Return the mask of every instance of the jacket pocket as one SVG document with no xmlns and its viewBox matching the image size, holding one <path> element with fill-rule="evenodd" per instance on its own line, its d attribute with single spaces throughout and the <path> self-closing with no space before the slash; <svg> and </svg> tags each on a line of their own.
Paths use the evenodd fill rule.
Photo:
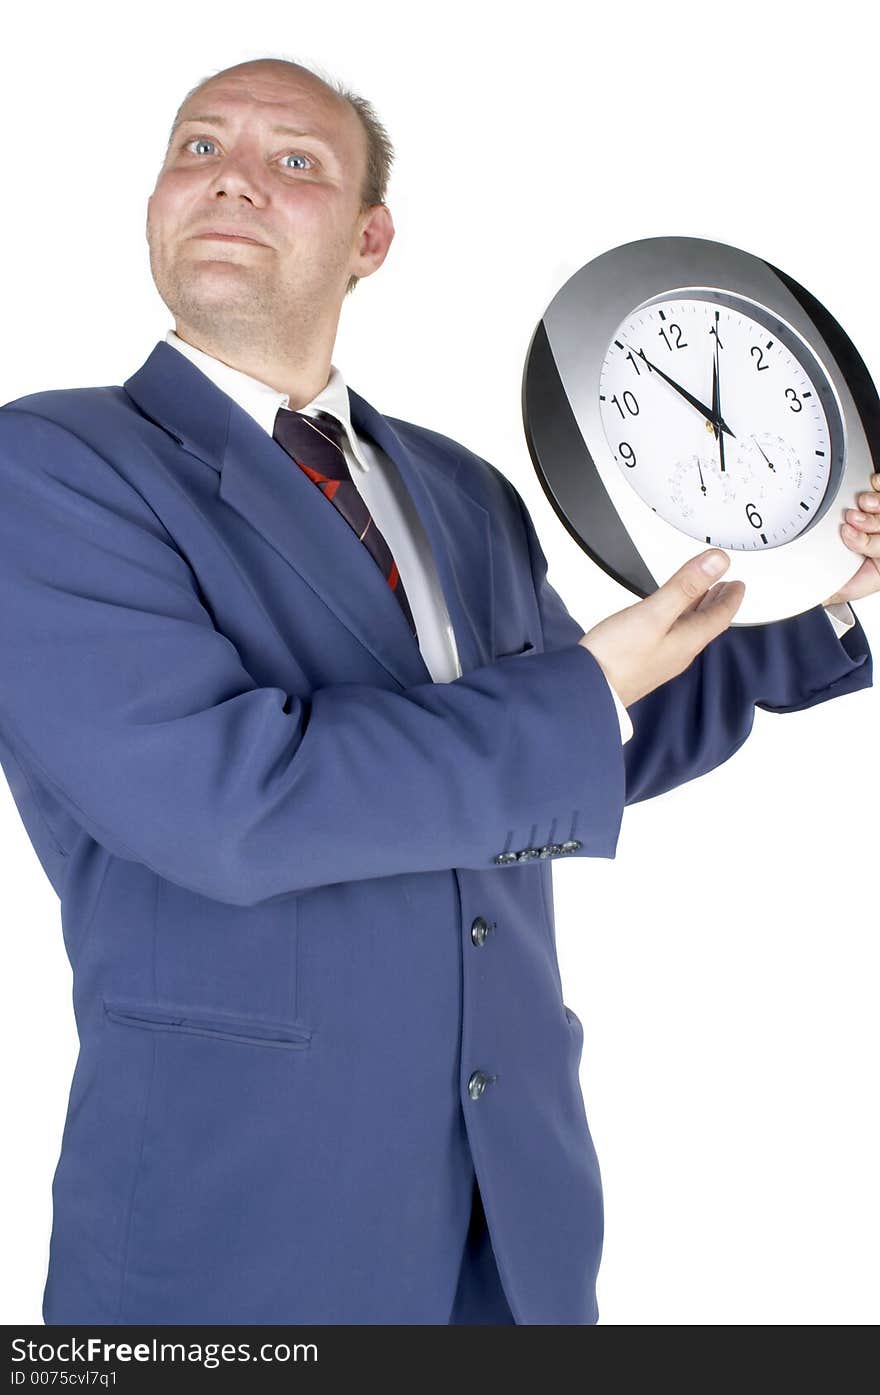
<svg viewBox="0 0 880 1395">
<path fill-rule="evenodd" d="M 309 1049 L 313 1032 L 302 1024 L 252 1017 L 239 1017 L 221 1013 L 121 999 L 110 1000 L 103 998 L 104 1014 L 111 1021 L 130 1027 L 149 1030 L 166 1031 L 230 1041 L 241 1044 L 299 1050 Z"/>
</svg>

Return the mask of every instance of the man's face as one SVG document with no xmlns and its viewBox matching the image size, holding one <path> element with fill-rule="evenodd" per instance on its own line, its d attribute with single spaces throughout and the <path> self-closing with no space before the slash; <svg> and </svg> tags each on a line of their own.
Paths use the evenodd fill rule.
<svg viewBox="0 0 880 1395">
<path fill-rule="evenodd" d="M 324 326 L 336 323 L 350 274 L 367 275 L 381 264 L 395 230 L 384 204 L 364 214 L 360 207 L 367 152 L 366 134 L 353 108 L 308 75 L 260 63 L 211 78 L 184 105 L 148 205 L 147 228 L 151 268 L 159 294 L 177 319 L 217 343 L 271 342 L 273 326 Z M 236 231 L 254 242 L 218 240 L 200 235 L 210 230 Z"/>
</svg>

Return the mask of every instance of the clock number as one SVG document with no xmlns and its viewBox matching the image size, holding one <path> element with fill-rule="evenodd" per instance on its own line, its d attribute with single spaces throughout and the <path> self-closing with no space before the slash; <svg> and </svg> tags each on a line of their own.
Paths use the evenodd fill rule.
<svg viewBox="0 0 880 1395">
<path fill-rule="evenodd" d="M 769 368 L 769 365 L 763 363 L 763 352 L 759 345 L 752 345 L 750 351 L 751 355 L 757 354 L 757 371 L 764 371 Z"/>
<path fill-rule="evenodd" d="M 631 415 L 635 415 L 639 414 L 639 407 L 636 399 L 633 393 L 629 390 L 625 390 L 622 395 L 624 404 Z M 617 406 L 622 418 L 626 415 L 616 394 L 610 400 Z"/>
<path fill-rule="evenodd" d="M 802 403 L 796 391 L 792 388 L 785 389 L 785 395 L 791 399 L 789 403 L 790 409 L 794 412 L 800 412 L 802 409 Z"/>
<path fill-rule="evenodd" d="M 648 369 L 649 373 L 653 371 L 650 365 L 645 358 L 644 350 L 640 349 L 637 356 L 634 356 L 631 350 L 627 353 L 626 358 L 629 359 L 636 371 L 637 375 L 640 375 L 640 370 L 637 361 L 637 357 L 641 356 Z"/>
<path fill-rule="evenodd" d="M 634 467 L 636 463 L 636 457 L 630 445 L 626 442 L 620 442 L 618 449 L 626 464 L 630 468 Z"/>
<path fill-rule="evenodd" d="M 670 343 L 670 341 L 663 326 L 658 332 L 659 336 L 663 338 L 667 348 L 671 350 L 674 348 L 679 349 L 687 347 L 687 341 L 682 341 L 681 336 L 682 331 L 679 325 L 672 321 L 669 326 L 670 332 L 675 332 L 676 336 L 676 342 L 674 346 Z"/>
<path fill-rule="evenodd" d="M 750 523 L 757 529 L 763 527 L 762 517 L 758 514 L 754 504 L 750 503 L 746 505 L 746 513 Z"/>
</svg>

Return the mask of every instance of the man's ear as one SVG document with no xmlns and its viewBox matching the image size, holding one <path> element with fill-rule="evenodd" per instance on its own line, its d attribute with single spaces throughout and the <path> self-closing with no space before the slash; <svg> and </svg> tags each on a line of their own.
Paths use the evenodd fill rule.
<svg viewBox="0 0 880 1395">
<path fill-rule="evenodd" d="M 372 264 L 355 273 L 362 277 L 369 276 L 382 265 L 395 235 L 395 230 L 390 210 L 386 204 L 381 203 L 372 206 L 364 226 L 361 231 L 360 250 L 361 255 L 371 257 Z"/>
</svg>

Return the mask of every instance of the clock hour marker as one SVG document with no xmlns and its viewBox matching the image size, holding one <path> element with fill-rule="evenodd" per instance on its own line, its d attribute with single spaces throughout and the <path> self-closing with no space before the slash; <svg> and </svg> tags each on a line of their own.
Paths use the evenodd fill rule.
<svg viewBox="0 0 880 1395">
<path fill-rule="evenodd" d="M 618 340 L 613 341 L 617 347 L 621 349 L 625 346 Z"/>
<path fill-rule="evenodd" d="M 825 452 L 820 450 L 816 450 L 815 453 L 818 456 L 820 456 L 824 457 Z"/>
<path fill-rule="evenodd" d="M 772 340 L 767 342 L 766 348 L 768 349 L 772 348 L 774 340 L 773 342 Z"/>
<path fill-rule="evenodd" d="M 714 335 L 718 349 L 723 349 L 723 344 L 721 343 L 718 331 L 718 327 L 720 315 L 718 309 L 715 312 L 715 324 L 710 327 L 709 334 Z"/>
<path fill-rule="evenodd" d="M 802 393 L 802 397 L 807 398 L 812 396 L 810 395 L 812 395 L 810 391 L 806 391 Z"/>
<path fill-rule="evenodd" d="M 659 312 L 660 318 L 665 321 L 666 317 L 664 311 L 661 309 Z"/>
<path fill-rule="evenodd" d="M 767 544 L 767 539 L 763 532 L 760 536 L 763 543 Z"/>
<path fill-rule="evenodd" d="M 800 501 L 800 505 L 805 511 L 809 511 L 809 507 L 808 504 L 803 501 Z"/>
<path fill-rule="evenodd" d="M 599 396 L 599 400 L 601 401 L 605 401 L 606 400 L 605 396 L 600 394 Z"/>
</svg>

